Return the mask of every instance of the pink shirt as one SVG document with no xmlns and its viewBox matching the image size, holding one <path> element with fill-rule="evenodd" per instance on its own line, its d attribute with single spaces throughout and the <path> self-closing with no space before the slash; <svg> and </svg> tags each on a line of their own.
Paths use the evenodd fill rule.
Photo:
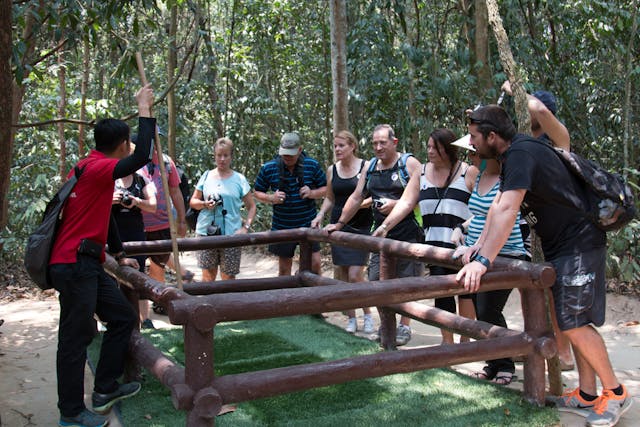
<svg viewBox="0 0 640 427">
<path fill-rule="evenodd" d="M 154 151 L 152 162 L 148 164 L 140 170 L 140 174 L 148 181 L 153 182 L 157 190 L 156 196 L 157 202 L 157 211 L 153 213 L 143 211 L 143 218 L 146 232 L 156 231 L 169 228 L 169 221 L 167 211 L 167 204 L 161 178 L 160 169 L 158 165 L 158 156 Z M 165 155 L 164 157 L 167 174 L 168 184 L 170 188 L 175 188 L 180 186 L 180 178 L 174 163 L 170 157 Z"/>
</svg>

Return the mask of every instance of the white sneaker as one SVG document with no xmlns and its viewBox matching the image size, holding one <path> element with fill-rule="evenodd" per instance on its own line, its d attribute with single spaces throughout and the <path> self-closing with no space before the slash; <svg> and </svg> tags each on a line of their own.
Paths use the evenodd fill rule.
<svg viewBox="0 0 640 427">
<path fill-rule="evenodd" d="M 346 332 L 353 334 L 357 331 L 357 319 L 354 317 L 350 318 L 349 319 L 348 324 L 346 328 L 345 329 Z"/>
<path fill-rule="evenodd" d="M 366 334 L 372 334 L 375 332 L 374 323 L 373 319 L 372 319 L 371 315 L 365 315 L 364 318 L 364 327 L 363 332 Z"/>
</svg>

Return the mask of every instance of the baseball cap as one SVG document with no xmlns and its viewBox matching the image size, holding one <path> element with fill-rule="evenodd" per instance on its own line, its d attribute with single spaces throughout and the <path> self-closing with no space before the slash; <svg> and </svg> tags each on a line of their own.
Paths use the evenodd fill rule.
<svg viewBox="0 0 640 427">
<path fill-rule="evenodd" d="M 286 133 L 282 136 L 280 143 L 279 151 L 279 155 L 289 155 L 293 156 L 298 154 L 301 143 L 300 142 L 300 136 L 294 132 Z"/>
<path fill-rule="evenodd" d="M 544 90 L 540 90 L 533 93 L 532 95 L 539 100 L 551 111 L 553 115 L 556 115 L 557 109 L 557 104 L 555 96 L 550 92 Z"/>
<path fill-rule="evenodd" d="M 451 143 L 451 145 L 452 145 L 465 149 L 475 152 L 476 151 L 474 147 L 470 145 L 470 134 L 468 134 L 464 136 Z"/>
</svg>

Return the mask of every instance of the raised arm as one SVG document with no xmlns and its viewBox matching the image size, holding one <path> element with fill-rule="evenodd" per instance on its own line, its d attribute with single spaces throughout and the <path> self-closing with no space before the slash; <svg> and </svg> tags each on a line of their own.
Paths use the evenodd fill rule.
<svg viewBox="0 0 640 427">
<path fill-rule="evenodd" d="M 570 136 L 568 130 L 548 108 L 539 100 L 532 95 L 528 95 L 528 108 L 532 118 L 535 117 L 540 125 L 542 131 L 547 134 L 555 146 L 570 152 Z"/>
<path fill-rule="evenodd" d="M 134 152 L 126 158 L 119 160 L 114 169 L 112 176 L 114 181 L 134 173 L 148 163 L 152 157 L 152 140 L 155 130 L 155 119 L 151 117 L 151 107 L 153 103 L 153 91 L 148 83 L 138 91 L 135 96 L 138 104 L 139 118 L 138 140 Z"/>
</svg>

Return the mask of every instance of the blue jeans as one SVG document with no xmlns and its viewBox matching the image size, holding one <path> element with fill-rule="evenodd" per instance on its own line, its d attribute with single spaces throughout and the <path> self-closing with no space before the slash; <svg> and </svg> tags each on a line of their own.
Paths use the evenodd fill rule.
<svg viewBox="0 0 640 427">
<path fill-rule="evenodd" d="M 116 281 L 106 274 L 98 260 L 85 255 L 79 255 L 75 264 L 57 264 L 50 266 L 50 275 L 55 288 L 59 291 L 60 313 L 57 359 L 58 408 L 63 416 L 73 417 L 85 409 L 84 400 L 84 374 L 87 350 L 96 332 L 93 314 L 97 314 L 101 320 L 107 323 L 107 330 L 104 335 L 96 372 L 94 390 L 100 393 L 110 393 L 118 387 L 117 380 L 123 373 L 131 334 L 138 321 L 135 311 L 117 286 Z"/>
</svg>

